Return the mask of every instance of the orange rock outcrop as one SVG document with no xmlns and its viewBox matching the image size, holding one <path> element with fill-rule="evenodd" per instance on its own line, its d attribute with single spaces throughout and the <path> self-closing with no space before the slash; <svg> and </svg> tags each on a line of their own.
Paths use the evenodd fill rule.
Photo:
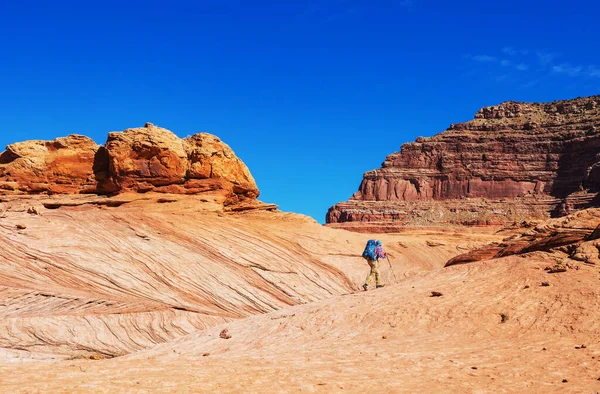
<svg viewBox="0 0 600 394">
<path fill-rule="evenodd" d="M 11 144 L 6 149 L 0 156 L 0 193 L 47 193 L 51 194 L 82 193 L 94 192 L 96 184 L 93 167 L 95 157 L 100 147 L 90 138 L 78 134 L 50 141 L 29 141 Z"/>
<path fill-rule="evenodd" d="M 0 194 L 96 194 L 113 195 L 125 192 L 150 193 L 195 194 L 208 193 L 219 196 L 223 205 L 251 204 L 259 195 L 259 190 L 248 168 L 235 154 L 231 148 L 217 137 L 203 132 L 183 139 L 166 129 L 147 123 L 144 127 L 109 133 L 106 145 L 100 146 L 85 136 L 73 135 L 51 141 L 30 141 L 9 145 L 0 158 Z"/>
</svg>

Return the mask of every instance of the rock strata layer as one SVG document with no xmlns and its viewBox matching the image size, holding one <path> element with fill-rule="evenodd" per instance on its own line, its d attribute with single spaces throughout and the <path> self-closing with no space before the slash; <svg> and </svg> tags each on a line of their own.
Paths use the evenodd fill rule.
<svg viewBox="0 0 600 394">
<path fill-rule="evenodd" d="M 500 242 L 493 243 L 488 245 L 457 256 L 448 261 L 445 266 L 450 266 L 500 258 L 513 255 L 524 255 L 536 252 L 550 252 L 555 262 L 561 265 L 567 265 L 573 262 L 581 262 L 591 265 L 600 264 L 600 208 L 584 210 L 561 218 L 551 219 L 538 224 L 520 235 L 511 236 Z"/>
<path fill-rule="evenodd" d="M 600 96 L 542 104 L 509 102 L 479 110 L 472 121 L 451 125 L 448 130 L 430 138 L 419 137 L 415 142 L 404 144 L 399 151 L 388 156 L 380 169 L 365 173 L 358 192 L 348 201 L 329 208 L 326 220 L 332 224 L 355 222 L 367 223 L 370 228 L 376 227 L 373 222 L 381 223 L 381 228 L 389 227 L 390 222 L 400 225 L 442 223 L 473 224 L 493 224 L 510 222 L 530 218 L 546 218 L 552 216 L 563 216 L 573 211 L 596 205 L 594 200 L 600 188 Z"/>
<path fill-rule="evenodd" d="M 260 192 L 247 166 L 238 158 L 230 147 L 215 136 L 203 132 L 182 140 L 169 130 L 147 123 L 144 127 L 109 133 L 105 146 L 100 146 L 88 137 L 73 135 L 51 141 L 30 141 L 9 145 L 0 157 L 0 194 L 118 194 L 122 192 L 188 194 L 211 193 L 220 195 L 222 204 L 229 205 L 256 200 Z"/>
</svg>

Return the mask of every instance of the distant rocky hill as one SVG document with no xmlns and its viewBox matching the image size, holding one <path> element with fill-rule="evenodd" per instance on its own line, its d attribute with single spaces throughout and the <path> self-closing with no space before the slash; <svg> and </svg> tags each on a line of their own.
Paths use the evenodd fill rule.
<svg viewBox="0 0 600 394">
<path fill-rule="evenodd" d="M 365 173 L 358 192 L 348 201 L 337 204 L 329 209 L 326 220 L 330 225 L 361 231 L 392 231 L 402 225 L 447 223 L 464 224 L 497 224 L 535 218 L 562 216 L 576 210 L 598 205 L 595 199 L 600 188 L 600 96 L 547 103 L 528 103 L 508 102 L 479 110 L 472 121 L 450 125 L 448 130 L 429 138 L 419 137 L 415 142 L 404 144 L 399 151 L 388 156 L 380 169 Z"/>
<path fill-rule="evenodd" d="M 28 141 L 9 145 L 0 156 L 0 194 L 92 194 L 115 195 L 123 192 L 189 194 L 207 193 L 218 196 L 224 206 L 255 206 L 259 191 L 249 170 L 227 145 L 215 136 L 203 132 L 182 140 L 170 131 L 147 123 L 144 127 L 109 133 L 105 147 L 98 145 L 87 136 L 73 135 L 51 141 Z"/>
</svg>

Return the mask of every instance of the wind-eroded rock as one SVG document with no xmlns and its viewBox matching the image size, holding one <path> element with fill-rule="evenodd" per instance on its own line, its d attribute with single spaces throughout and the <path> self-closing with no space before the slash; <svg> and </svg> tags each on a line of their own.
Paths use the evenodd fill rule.
<svg viewBox="0 0 600 394">
<path fill-rule="evenodd" d="M 236 195 L 251 198 L 256 198 L 260 194 L 255 181 L 246 165 L 236 156 L 229 146 L 224 143 L 217 137 L 206 133 L 201 133 L 184 139 L 184 146 L 189 162 L 189 168 L 187 174 L 189 181 L 188 187 L 192 188 L 193 183 L 192 180 L 213 179 L 215 178 L 224 180 L 230 183 L 233 191 Z"/>
<path fill-rule="evenodd" d="M 445 267 L 461 264 L 535 252 L 552 252 L 557 259 L 568 261 L 572 260 L 579 261 L 593 265 L 600 263 L 600 241 L 597 237 L 600 220 L 600 209 L 596 208 L 580 211 L 563 218 L 551 219 L 540 224 L 518 236 L 511 237 L 500 243 L 491 244 L 454 257 L 446 263 Z"/>
<path fill-rule="evenodd" d="M 354 285 L 347 274 L 301 245 L 303 234 L 322 231 L 322 227 L 301 217 L 277 212 L 256 212 L 238 217 L 205 210 L 207 204 L 199 204 L 196 196 L 168 195 L 169 202 L 159 202 L 157 194 L 130 194 L 127 200 L 118 195 L 118 206 L 88 204 L 102 200 L 91 196 L 54 196 L 50 199 L 64 205 L 46 205 L 42 196 L 6 198 L 7 216 L 0 221 L 0 348 L 28 350 L 35 354 L 48 353 L 66 356 L 97 353 L 110 357 L 125 354 L 176 338 L 194 331 L 258 313 L 262 313 L 350 291 Z M 41 216 L 26 214 L 26 206 L 41 206 Z M 16 231 L 16 224 L 26 225 L 27 231 Z M 328 241 L 328 251 L 337 247 Z M 357 251 L 362 240 L 353 242 Z"/>
<path fill-rule="evenodd" d="M 109 133 L 106 146 L 98 146 L 90 138 L 74 135 L 52 141 L 31 141 L 9 145 L 0 158 L 0 192 L 6 193 L 49 194 L 84 193 L 115 194 L 128 191 L 144 193 L 149 191 L 165 193 L 182 194 L 212 193 L 218 196 L 225 206 L 244 202 L 246 206 L 254 206 L 247 203 L 258 198 L 259 191 L 249 170 L 228 145 L 215 136 L 203 132 L 182 140 L 170 131 L 147 123 L 144 127 Z"/>
<path fill-rule="evenodd" d="M 159 392 L 280 393 L 283 386 L 287 392 L 342 393 L 380 392 L 384 393 L 537 392 L 563 392 L 592 393 L 598 390 L 598 357 L 597 346 L 600 329 L 597 269 L 588 266 L 549 277 L 542 268 L 553 260 L 550 253 L 539 253 L 536 262 L 511 256 L 500 262 L 457 267 L 404 277 L 401 284 L 373 291 L 350 294 L 215 326 L 129 355 L 99 362 L 85 360 L 21 362 L 14 353 L 5 356 L 6 362 L 0 362 L 3 389 L 7 392 Z M 219 336 L 227 328 L 233 337 L 227 341 Z M 430 297 L 432 289 L 444 293 L 440 298 Z M 569 390 L 564 390 L 564 377 L 569 379 Z M 550 279 L 550 287 L 540 285 Z"/>
<path fill-rule="evenodd" d="M 105 147 L 104 147 L 108 173 L 107 182 L 102 182 L 99 189 L 103 191 L 126 190 L 131 190 L 143 192 L 150 191 L 157 187 L 184 184 L 188 166 L 187 154 L 184 149 L 182 140 L 170 131 L 147 123 L 145 127 L 128 129 L 122 132 L 110 132 Z"/>
<path fill-rule="evenodd" d="M 3 196 L 0 206 L 0 302 L 0 361 L 5 349 L 26 350 L 35 358 L 50 354 L 60 357 L 100 354 L 106 357 L 128 354 L 200 330 L 233 320 L 347 293 L 361 286 L 369 267 L 361 256 L 365 240 L 363 235 L 326 228 L 305 216 L 258 210 L 224 215 L 218 203 L 198 203 L 204 196 L 146 193 L 124 193 L 111 197 L 89 195 Z M 503 237 L 490 234 L 475 234 L 466 230 L 452 233 L 428 230 L 426 239 L 443 241 L 432 254 L 420 234 L 403 233 L 401 245 L 386 235 L 381 237 L 398 277 L 443 266 L 458 250 L 466 250 Z M 382 268 L 383 279 L 391 283 L 390 269 L 388 265 Z M 27 214 L 29 207 L 36 207 L 40 215 Z M 238 332 L 230 329 L 234 341 Z"/>
<path fill-rule="evenodd" d="M 497 106 L 484 108 L 475 115 L 475 119 L 465 123 L 451 125 L 448 130 L 430 138 L 419 137 L 415 142 L 402 145 L 401 151 L 388 156 L 380 169 L 366 172 L 358 192 L 349 200 L 329 209 L 327 223 L 371 222 L 415 224 L 430 223 L 472 223 L 477 219 L 479 224 L 510 222 L 530 217 L 543 218 L 566 215 L 575 210 L 597 205 L 594 199 L 600 188 L 600 96 L 543 104 L 507 102 Z"/>
<path fill-rule="evenodd" d="M 139 192 L 146 192 L 150 191 L 180 194 L 194 194 L 218 190 L 223 192 L 226 205 L 246 199 L 256 199 L 260 193 L 246 165 L 235 155 L 231 148 L 215 136 L 205 133 L 200 133 L 182 140 L 168 130 L 147 123 L 145 127 L 110 133 L 105 147 L 100 149 L 108 166 L 103 169 L 99 165 L 97 171 L 105 174 L 99 184 L 99 191 L 108 193 L 127 190 Z"/>
<path fill-rule="evenodd" d="M 9 145 L 0 156 L 0 193 L 83 193 L 95 191 L 95 180 L 92 165 L 99 147 L 92 139 L 78 134 L 50 141 L 28 141 Z"/>
</svg>

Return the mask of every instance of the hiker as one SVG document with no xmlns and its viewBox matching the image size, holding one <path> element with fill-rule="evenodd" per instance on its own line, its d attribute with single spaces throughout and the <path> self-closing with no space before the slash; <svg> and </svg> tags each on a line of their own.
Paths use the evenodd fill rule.
<svg viewBox="0 0 600 394">
<path fill-rule="evenodd" d="M 364 291 L 367 291 L 370 283 L 374 278 L 376 282 L 376 289 L 384 286 L 381 281 L 381 275 L 379 270 L 378 261 L 379 258 L 386 258 L 386 255 L 383 249 L 382 244 L 380 240 L 375 241 L 370 239 L 367 244 L 363 253 L 363 256 L 367 261 L 371 269 L 369 274 L 366 279 L 365 283 L 363 286 Z"/>
</svg>

